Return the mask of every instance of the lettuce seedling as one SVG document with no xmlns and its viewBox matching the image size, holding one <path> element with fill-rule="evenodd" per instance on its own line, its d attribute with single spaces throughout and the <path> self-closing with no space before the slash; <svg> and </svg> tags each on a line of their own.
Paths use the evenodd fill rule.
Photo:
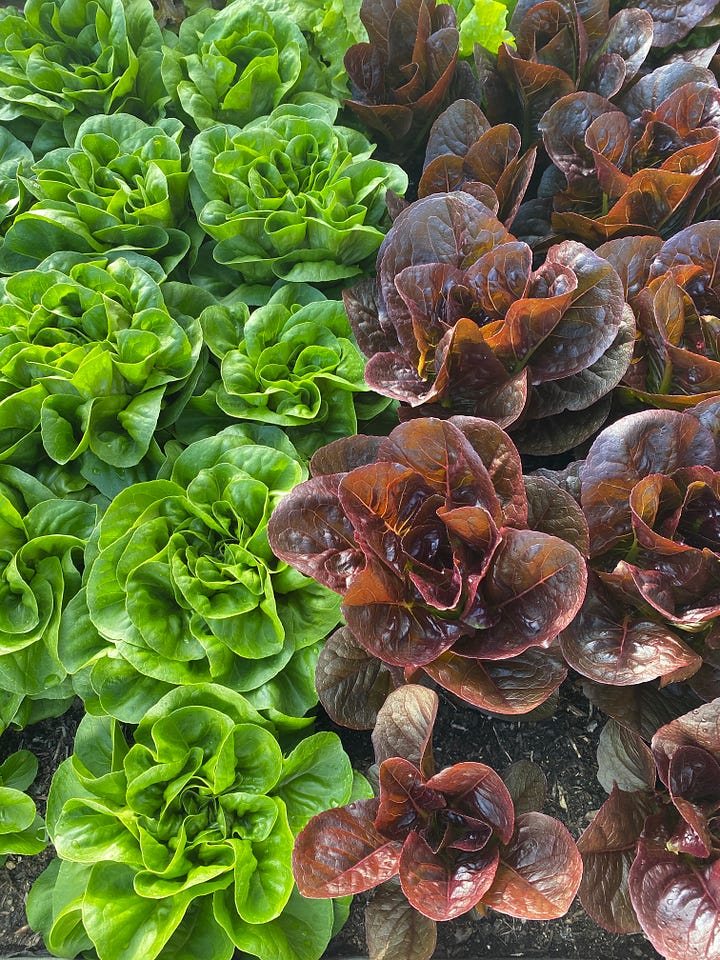
<svg viewBox="0 0 720 960">
<path fill-rule="evenodd" d="M 435 773 L 430 744 L 438 696 L 425 688 L 411 685 L 393 692 L 378 716 L 373 738 L 379 770 L 379 798 L 363 799 L 316 815 L 297 837 L 293 853 L 293 872 L 301 894 L 317 899 L 359 893 L 398 878 L 403 897 L 392 887 L 381 886 L 367 912 L 367 930 L 372 959 L 398 960 L 409 955 L 404 939 L 409 924 L 408 915 L 422 915 L 414 928 L 421 941 L 412 945 L 413 960 L 431 957 L 435 942 L 435 922 L 453 919 L 475 908 L 489 907 L 511 916 L 537 920 L 559 917 L 566 912 L 577 891 L 582 871 L 579 853 L 568 831 L 557 820 L 534 811 L 516 814 L 512 795 L 500 776 L 481 762 L 462 762 Z M 389 897 L 395 906 L 394 927 L 379 950 L 372 949 Z"/>
</svg>

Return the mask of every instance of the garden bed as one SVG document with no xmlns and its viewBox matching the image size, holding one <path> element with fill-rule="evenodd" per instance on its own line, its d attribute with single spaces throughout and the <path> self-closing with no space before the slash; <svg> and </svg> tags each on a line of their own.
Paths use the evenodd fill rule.
<svg viewBox="0 0 720 960">
<path fill-rule="evenodd" d="M 707 0 L 509 0 L 0 0 L 0 957 L 59 955 L 107 960 L 482 960 L 720 960 L 720 12 Z"/>
</svg>

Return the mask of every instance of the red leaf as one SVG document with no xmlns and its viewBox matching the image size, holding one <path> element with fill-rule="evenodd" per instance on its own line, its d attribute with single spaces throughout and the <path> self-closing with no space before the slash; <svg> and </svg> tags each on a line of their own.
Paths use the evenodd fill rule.
<svg viewBox="0 0 720 960">
<path fill-rule="evenodd" d="M 582 861 L 575 843 L 566 828 L 558 820 L 540 813 L 530 812 L 518 817 L 514 834 L 508 844 L 501 848 L 500 860 L 493 884 L 481 900 L 483 904 L 511 916 L 534 920 L 544 920 L 558 918 L 566 913 L 578 890 L 582 873 Z"/>
</svg>

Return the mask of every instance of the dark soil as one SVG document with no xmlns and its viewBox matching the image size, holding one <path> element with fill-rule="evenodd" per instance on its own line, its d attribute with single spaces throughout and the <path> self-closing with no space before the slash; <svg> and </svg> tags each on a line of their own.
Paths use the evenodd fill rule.
<svg viewBox="0 0 720 960">
<path fill-rule="evenodd" d="M 527 757 L 540 765 L 548 778 L 548 800 L 544 812 L 560 818 L 577 839 L 606 796 L 596 779 L 595 750 L 604 719 L 579 692 L 563 688 L 556 713 L 549 719 L 533 722 L 512 722 L 488 717 L 466 706 L 459 706 L 442 697 L 435 738 L 435 753 L 437 769 L 465 760 L 480 760 L 502 772 L 510 763 Z M 565 918 L 542 923 L 516 920 L 493 912 L 483 919 L 474 913 L 438 926 L 437 957 L 449 960 L 479 960 L 486 958 L 576 958 L 580 960 L 656 960 L 659 956 L 642 935 L 623 937 L 612 935 L 595 926 L 577 902 Z M 11 857 L 0 871 L 0 956 L 36 956 L 46 954 L 40 938 L 28 928 L 23 905 L 30 886 L 52 856 L 51 850 L 35 858 Z M 83 712 L 79 705 L 63 717 L 46 721 L 20 732 L 7 731 L 0 739 L 0 761 L 19 748 L 29 749 L 38 757 L 41 772 L 29 791 L 43 815 L 52 773 L 71 751 L 75 730 Z M 355 897 L 349 922 L 327 951 L 326 958 L 358 957 L 366 954 L 362 908 L 367 897 Z M 357 733 L 334 727 L 341 736 L 356 768 L 366 771 L 373 759 L 369 733 Z M 327 720 L 321 726 L 333 728 Z"/>
</svg>

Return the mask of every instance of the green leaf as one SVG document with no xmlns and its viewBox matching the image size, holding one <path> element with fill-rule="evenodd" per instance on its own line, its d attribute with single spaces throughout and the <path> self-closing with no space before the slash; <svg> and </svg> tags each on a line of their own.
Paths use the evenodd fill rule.
<svg viewBox="0 0 720 960">
<path fill-rule="evenodd" d="M 157 899 L 138 897 L 133 890 L 133 870 L 123 863 L 102 862 L 95 864 L 91 871 L 85 896 L 82 903 L 82 921 L 93 943 L 100 947 L 104 960 L 151 960 L 160 955 L 165 945 L 182 921 L 192 893 Z"/>
<path fill-rule="evenodd" d="M 296 834 L 303 829 L 311 817 L 332 806 L 341 806 L 349 801 L 353 782 L 353 774 L 349 760 L 337 735 L 327 732 L 322 732 L 303 739 L 285 760 L 280 781 L 272 792 L 286 803 L 290 828 Z"/>
<path fill-rule="evenodd" d="M 332 902 L 327 900 L 312 900 L 303 898 L 294 887 L 281 915 L 261 924 L 248 923 L 241 919 L 236 912 L 228 891 L 222 891 L 214 894 L 214 911 L 217 919 L 239 950 L 265 960 L 315 960 L 322 955 L 330 939 L 333 925 L 333 911 Z"/>
</svg>

